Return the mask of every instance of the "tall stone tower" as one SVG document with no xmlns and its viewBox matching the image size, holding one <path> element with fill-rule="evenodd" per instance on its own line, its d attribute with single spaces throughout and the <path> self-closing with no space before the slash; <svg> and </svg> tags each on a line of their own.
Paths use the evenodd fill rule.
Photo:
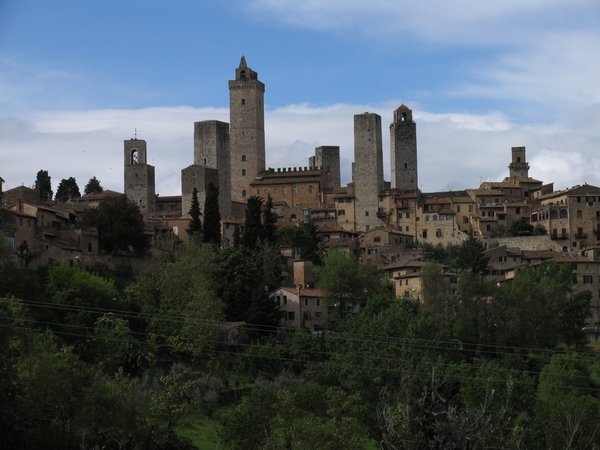
<svg viewBox="0 0 600 450">
<path fill-rule="evenodd" d="M 315 149 L 315 156 L 308 161 L 310 161 L 309 165 L 316 168 L 329 169 L 328 182 L 330 188 L 341 187 L 340 166 L 340 151 L 339 146 L 320 146 Z"/>
<path fill-rule="evenodd" d="M 147 145 L 145 140 L 133 139 L 124 141 L 124 190 L 127 198 L 137 204 L 143 215 L 154 214 L 156 198 L 155 191 L 155 167 L 147 164 Z"/>
<path fill-rule="evenodd" d="M 353 178 L 355 193 L 355 211 L 356 231 L 365 231 L 379 224 L 377 215 L 379 201 L 378 194 L 384 190 L 381 118 L 378 114 L 365 112 L 354 116 L 354 155 Z"/>
<path fill-rule="evenodd" d="M 512 147 L 512 163 L 508 166 L 510 173 L 510 178 L 528 178 L 529 165 L 526 161 L 526 147 Z"/>
<path fill-rule="evenodd" d="M 393 122 L 390 126 L 390 146 L 391 168 L 391 188 L 401 190 L 416 190 L 418 186 L 417 155 L 417 145 L 416 124 L 412 118 L 412 111 L 403 104 L 394 112 Z"/>
<path fill-rule="evenodd" d="M 244 56 L 242 56 L 240 64 L 235 73 L 235 80 L 229 80 L 230 100 L 230 133 L 231 177 L 231 196 L 234 201 L 243 202 L 250 196 L 249 185 L 259 173 L 265 170 L 265 144 L 264 121 L 264 97 L 265 85 L 258 80 L 258 74 L 248 67 Z"/>
</svg>

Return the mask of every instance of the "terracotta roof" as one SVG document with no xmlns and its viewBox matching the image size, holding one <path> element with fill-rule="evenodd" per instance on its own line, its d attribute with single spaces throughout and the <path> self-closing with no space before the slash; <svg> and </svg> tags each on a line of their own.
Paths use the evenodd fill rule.
<svg viewBox="0 0 600 450">
<path fill-rule="evenodd" d="M 322 291 L 321 291 L 317 289 L 313 289 L 302 287 L 300 290 L 300 295 L 302 296 L 313 297 L 322 297 L 323 295 Z M 282 290 L 295 294 L 297 294 L 297 288 L 295 287 L 281 287 L 278 289 Z"/>
</svg>

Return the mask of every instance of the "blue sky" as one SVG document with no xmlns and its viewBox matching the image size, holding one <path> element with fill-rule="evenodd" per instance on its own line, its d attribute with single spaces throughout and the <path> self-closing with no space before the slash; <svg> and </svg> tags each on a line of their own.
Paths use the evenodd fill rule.
<svg viewBox="0 0 600 450">
<path fill-rule="evenodd" d="M 340 145 L 342 158 L 342 183 L 349 183 L 353 149 L 353 115 L 368 111 L 382 115 L 386 176 L 389 180 L 389 125 L 393 110 L 403 103 L 412 108 L 417 122 L 420 188 L 429 191 L 477 187 L 481 181 L 500 180 L 507 175 L 511 146 L 526 146 L 531 176 L 555 184 L 555 190 L 586 182 L 600 186 L 600 2 L 559 0 L 483 2 L 410 1 L 364 0 L 128 1 L 0 0 L 0 172 L 5 190 L 23 184 L 32 186 L 38 169 L 49 170 L 55 190 L 61 178 L 76 177 L 81 188 L 95 175 L 106 188 L 123 191 L 123 140 L 132 137 L 134 128 L 147 140 L 150 163 L 156 166 L 157 190 L 162 196 L 180 193 L 180 170 L 193 162 L 193 121 L 212 119 L 228 121 L 228 82 L 243 55 L 265 84 L 267 165 L 271 167 L 302 166 L 317 145 Z"/>
</svg>

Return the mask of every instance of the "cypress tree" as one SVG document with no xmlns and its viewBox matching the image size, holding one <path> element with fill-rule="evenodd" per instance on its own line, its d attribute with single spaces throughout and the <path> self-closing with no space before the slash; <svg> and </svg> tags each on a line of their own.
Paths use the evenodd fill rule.
<svg viewBox="0 0 600 450">
<path fill-rule="evenodd" d="M 203 236 L 204 242 L 213 243 L 219 245 L 221 240 L 220 219 L 221 219 L 219 209 L 218 199 L 219 193 L 219 188 L 212 183 L 209 183 L 206 188 L 206 197 L 204 209 L 204 223 L 203 230 L 204 234 Z"/>
<path fill-rule="evenodd" d="M 191 207 L 188 213 L 191 218 L 189 226 L 186 230 L 189 236 L 193 238 L 197 239 L 202 237 L 202 223 L 200 218 L 201 212 L 199 204 L 198 196 L 198 192 L 196 187 L 193 188 Z"/>
<path fill-rule="evenodd" d="M 273 200 L 269 194 L 267 201 L 264 206 L 263 217 L 263 239 L 271 243 L 275 243 L 277 239 L 277 229 L 275 225 L 277 218 L 273 211 Z"/>
</svg>

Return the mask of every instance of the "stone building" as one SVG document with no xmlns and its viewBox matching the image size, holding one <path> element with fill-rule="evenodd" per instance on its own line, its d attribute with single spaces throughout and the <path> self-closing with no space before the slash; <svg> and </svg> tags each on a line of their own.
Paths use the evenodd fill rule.
<svg viewBox="0 0 600 450">
<path fill-rule="evenodd" d="M 393 121 L 390 127 L 390 146 L 391 168 L 391 189 L 406 190 L 414 190 L 418 189 L 417 150 L 417 145 L 416 124 L 412 118 L 412 111 L 403 104 L 393 113 Z"/>
<path fill-rule="evenodd" d="M 258 80 L 258 73 L 248 67 L 244 56 L 242 56 L 239 66 L 235 72 L 235 80 L 229 81 L 230 101 L 230 127 L 231 193 L 232 199 L 237 202 L 245 202 L 249 195 L 248 191 L 250 182 L 254 180 L 257 175 L 265 170 L 264 97 L 265 85 Z"/>
<path fill-rule="evenodd" d="M 154 166 L 147 164 L 147 145 L 145 140 L 140 140 L 135 138 L 133 139 L 124 141 L 124 188 L 127 198 L 138 205 L 143 215 L 154 215 L 156 207 L 155 204 L 156 197 L 155 192 L 155 170 Z"/>
<path fill-rule="evenodd" d="M 597 244 L 600 240 L 600 188 L 585 184 L 565 190 L 539 196 L 539 206 L 534 207 L 531 213 L 531 223 L 535 225 L 540 224 L 544 226 L 553 240 L 560 241 L 563 251 L 567 252 L 588 247 Z"/>
<path fill-rule="evenodd" d="M 352 179 L 354 184 L 355 206 L 355 231 L 366 231 L 370 228 L 379 225 L 378 212 L 378 195 L 384 190 L 382 141 L 381 126 L 381 117 L 377 114 L 365 112 L 354 116 L 354 161 L 352 173 Z"/>
</svg>

